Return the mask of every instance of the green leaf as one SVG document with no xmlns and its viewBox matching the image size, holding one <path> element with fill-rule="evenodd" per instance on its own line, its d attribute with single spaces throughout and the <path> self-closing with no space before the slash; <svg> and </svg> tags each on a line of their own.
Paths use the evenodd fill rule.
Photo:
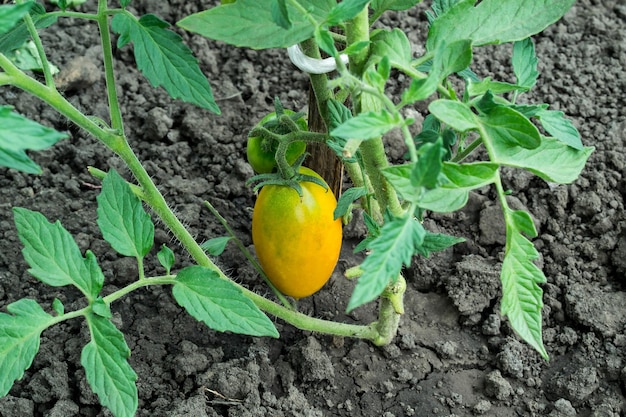
<svg viewBox="0 0 626 417">
<path fill-rule="evenodd" d="M 6 33 L 14 27 L 29 11 L 33 5 L 33 1 L 27 1 L 21 4 L 11 5 L 0 5 L 0 35 Z"/>
<path fill-rule="evenodd" d="M 287 30 L 291 28 L 291 23 L 288 12 L 285 0 L 273 0 L 271 4 L 271 10 L 273 19 L 276 24 L 282 28 Z"/>
<path fill-rule="evenodd" d="M 461 208 L 467 203 L 469 195 L 469 191 L 489 185 L 495 181 L 498 165 L 494 163 L 479 162 L 460 164 L 445 162 L 442 167 L 441 180 L 441 185 L 434 189 L 428 190 L 423 194 L 418 202 L 419 207 L 435 212 L 452 212 Z"/>
<path fill-rule="evenodd" d="M 56 297 L 53 301 L 52 305 L 52 309 L 60 316 L 64 314 L 65 310 L 65 308 L 61 300 L 57 298 Z"/>
<path fill-rule="evenodd" d="M 110 305 L 105 302 L 102 297 L 98 297 L 92 304 L 92 312 L 98 316 L 108 319 L 113 317 L 110 307 Z"/>
<path fill-rule="evenodd" d="M 30 37 L 27 26 L 23 19 L 20 19 L 13 27 L 2 34 L 0 34 L 0 53 L 7 54 L 23 45 Z M 41 4 L 33 2 L 29 2 L 32 6 L 30 10 L 30 14 L 37 29 L 48 27 L 57 21 L 57 16 L 47 16 L 45 8 Z M 5 31 L 8 27 L 4 27 Z"/>
<path fill-rule="evenodd" d="M 410 104 L 427 99 L 429 97 L 436 92 L 439 80 L 435 77 L 430 77 L 420 79 L 413 79 L 408 89 L 404 90 L 402 94 L 402 99 L 403 103 Z"/>
<path fill-rule="evenodd" d="M 513 47 L 512 64 L 518 85 L 524 87 L 529 90 L 535 85 L 539 74 L 537 67 L 538 61 L 535 51 L 534 44 L 531 37 L 526 39 L 515 42 Z"/>
<path fill-rule="evenodd" d="M 464 238 L 460 238 L 444 234 L 432 233 L 427 231 L 424 237 L 422 244 L 416 248 L 418 254 L 426 258 L 430 257 L 431 253 L 442 251 L 458 243 L 464 242 L 466 240 Z"/>
<path fill-rule="evenodd" d="M 54 318 L 45 312 L 35 301 L 28 299 L 21 299 L 8 305 L 6 310 L 12 314 L 0 313 L 0 370 L 0 398 L 8 393 L 15 381 L 22 378 L 25 370 L 31 366 L 34 358 L 39 349 L 40 343 L 40 337 L 43 330 L 54 323 Z"/>
<path fill-rule="evenodd" d="M 331 35 L 328 29 L 318 26 L 314 33 L 314 37 L 318 45 L 324 52 L 333 57 L 338 55 L 338 52 L 335 46 L 334 40 Z"/>
<path fill-rule="evenodd" d="M 166 270 L 166 274 L 170 275 L 171 269 L 175 262 L 175 257 L 174 253 L 170 248 L 163 244 L 161 248 L 157 254 L 157 257 L 160 263 Z"/>
<path fill-rule="evenodd" d="M 352 187 L 345 191 L 340 197 L 337 203 L 337 205 L 334 211 L 334 219 L 344 216 L 349 210 L 353 203 L 360 198 L 368 194 L 368 190 L 364 187 Z"/>
<path fill-rule="evenodd" d="M 24 245 L 22 252 L 26 261 L 31 267 L 28 272 L 41 281 L 52 286 L 58 286 L 73 285 L 80 289 L 89 300 L 93 300 L 100 291 L 104 281 L 104 276 L 92 252 L 87 251 L 86 258 L 83 258 L 76 243 L 70 234 L 58 221 L 51 225 L 42 214 L 27 209 L 15 207 L 13 211 L 19 238 Z"/>
<path fill-rule="evenodd" d="M 364 273 L 358 280 L 356 286 L 348 304 L 347 311 L 350 311 L 378 297 L 389 283 L 396 280 L 401 270 L 403 265 L 409 265 L 414 254 L 423 241 L 426 232 L 420 222 L 410 216 L 402 218 L 392 218 L 385 223 L 381 230 L 381 234 L 370 243 L 369 248 L 371 252 L 360 266 Z"/>
<path fill-rule="evenodd" d="M 482 126 L 484 134 L 482 139 L 489 142 L 493 146 L 496 142 L 511 147 L 521 147 L 527 149 L 533 149 L 538 147 L 541 143 L 541 136 L 536 126 L 522 114 L 509 107 L 501 106 L 496 106 L 485 114 L 478 118 Z"/>
<path fill-rule="evenodd" d="M 423 187 L 429 189 L 435 188 L 438 183 L 439 174 L 442 168 L 442 164 L 443 148 L 442 139 L 438 139 L 435 143 L 426 143 L 421 146 L 418 151 L 418 159 L 411 173 L 411 182 L 414 187 Z"/>
<path fill-rule="evenodd" d="M 200 266 L 191 266 L 179 271 L 173 290 L 173 294 L 178 304 L 185 308 L 188 313 L 198 320 L 203 322 L 209 327 L 218 331 L 225 331 L 256 336 L 265 336 L 278 337 L 278 332 L 270 319 L 230 281 L 220 278 L 218 274 L 211 270 Z"/>
<path fill-rule="evenodd" d="M 381 136 L 394 128 L 399 126 L 402 122 L 400 118 L 396 117 L 385 111 L 379 112 L 370 112 L 362 113 L 354 117 L 347 120 L 343 123 L 335 128 L 330 132 L 331 136 L 340 137 L 346 139 L 356 139 L 365 140 Z"/>
<path fill-rule="evenodd" d="M 477 129 L 479 125 L 476 114 L 472 112 L 469 106 L 458 101 L 445 99 L 439 99 L 430 103 L 428 107 L 429 111 L 438 119 L 442 122 L 448 125 L 459 132 L 464 132 L 470 130 Z"/>
<path fill-rule="evenodd" d="M 60 140 L 67 138 L 67 134 L 61 133 L 26 118 L 12 111 L 11 106 L 0 106 L 0 165 L 30 173 L 37 174 L 42 172 L 41 168 L 26 155 L 25 150 L 40 150 L 45 149 L 53 145 Z"/>
<path fill-rule="evenodd" d="M 345 0 L 340 3 L 334 6 L 331 10 L 326 19 L 326 24 L 330 26 L 334 26 L 353 18 L 366 7 L 370 0 Z"/>
<path fill-rule="evenodd" d="M 143 207 L 140 199 L 134 194 L 126 181 L 115 171 L 111 170 L 102 181 L 102 190 L 97 199 L 98 205 L 97 212 L 98 216 L 97 223 L 104 237 L 117 252 L 125 256 L 131 256 L 142 259 L 152 248 L 154 239 L 154 225 Z"/>
<path fill-rule="evenodd" d="M 539 119 L 542 126 L 549 134 L 558 140 L 577 150 L 583 150 L 584 148 L 578 131 L 571 121 L 565 117 L 564 113 L 560 111 L 548 110 L 543 109 L 539 111 L 535 114 Z"/>
<path fill-rule="evenodd" d="M 130 4 L 132 0 L 120 0 L 120 5 L 125 8 L 126 7 Z"/>
<path fill-rule="evenodd" d="M 476 96 L 486 94 L 488 91 L 494 94 L 500 94 L 507 93 L 513 91 L 526 91 L 527 88 L 519 85 L 496 81 L 492 81 L 490 77 L 488 77 L 480 81 L 476 82 L 470 80 L 467 85 L 467 91 L 470 96 Z"/>
<path fill-rule="evenodd" d="M 109 319 L 93 314 L 86 315 L 91 335 L 91 340 L 83 349 L 81 355 L 81 363 L 85 370 L 87 380 L 91 388 L 98 396 L 100 403 L 109 409 L 115 417 L 133 417 L 138 407 L 138 396 L 136 384 L 137 376 L 128 362 L 130 351 L 124 339 L 124 335 L 117 329 Z"/>
<path fill-rule="evenodd" d="M 272 16 L 271 8 L 267 6 L 267 3 L 256 0 L 238 0 L 234 3 L 224 6 L 215 7 L 186 17 L 178 22 L 177 26 L 211 39 L 218 40 L 240 47 L 248 47 L 253 49 L 286 48 L 313 37 L 316 25 L 312 24 L 309 17 L 320 23 L 324 21 L 330 12 L 336 5 L 336 0 L 298 0 L 299 4 L 311 14 L 307 17 L 288 3 L 287 7 L 292 26 L 287 30 L 276 24 Z"/>
<path fill-rule="evenodd" d="M 381 30 L 373 35 L 371 41 L 371 57 L 368 66 L 380 61 L 383 57 L 387 57 L 392 67 L 409 72 L 413 72 L 411 64 L 412 60 L 412 53 L 411 44 L 407 36 L 402 30 L 396 28 L 392 30 Z"/>
<path fill-rule="evenodd" d="M 546 181 L 565 184 L 575 181 L 584 167 L 588 158 L 593 151 L 594 147 L 585 147 L 581 150 L 577 150 L 553 138 L 542 137 L 540 146 L 534 149 L 527 149 L 517 146 L 510 146 L 504 143 L 496 142 L 493 149 L 492 161 L 496 163 L 529 170 Z"/>
<path fill-rule="evenodd" d="M 462 0 L 436 19 L 430 27 L 427 43 L 427 49 L 434 52 L 441 43 L 451 43 L 458 40 L 470 39 L 474 46 L 512 42 L 522 40 L 542 31 L 547 27 L 561 18 L 573 4 L 576 0 L 483 0 L 475 7 L 476 0 Z"/>
<path fill-rule="evenodd" d="M 29 40 L 19 47 L 7 53 L 7 57 L 20 69 L 24 71 L 30 71 L 43 72 L 43 64 L 37 51 L 35 43 L 31 40 Z M 59 73 L 59 68 L 48 61 L 48 67 L 52 75 L 55 75 Z"/>
<path fill-rule="evenodd" d="M 371 3 L 371 8 L 379 14 L 383 11 L 390 10 L 400 11 L 409 9 L 422 1 L 423 0 L 373 0 Z"/>
<path fill-rule="evenodd" d="M 210 239 L 200 245 L 202 249 L 212 256 L 217 256 L 221 255 L 224 251 L 228 242 L 233 238 L 225 235 L 224 237 L 218 237 Z"/>
<path fill-rule="evenodd" d="M 85 3 L 87 1 L 85 0 L 48 0 L 51 2 L 50 3 L 58 5 L 62 10 L 64 10 L 68 8 L 72 8 Z"/>
<path fill-rule="evenodd" d="M 508 317 L 511 326 L 521 338 L 538 351 L 544 358 L 548 359 L 542 340 L 542 326 L 541 309 L 543 305 L 542 300 L 542 291 L 538 284 L 546 283 L 546 279 L 542 271 L 532 262 L 540 257 L 533 244 L 520 233 L 528 230 L 529 226 L 530 215 L 522 215 L 507 208 L 505 212 L 507 240 L 501 275 L 502 287 L 501 314 Z M 517 223 L 521 220 L 521 224 Z"/>
<path fill-rule="evenodd" d="M 112 20 L 112 29 L 120 35 L 117 46 L 121 47 L 129 42 L 133 42 L 135 59 L 138 67 L 154 87 L 162 86 L 173 97 L 199 106 L 220 115 L 220 110 L 214 100 L 211 87 L 207 79 L 201 71 L 196 60 L 191 51 L 183 42 L 179 35 L 165 28 L 170 25 L 152 14 L 144 15 L 138 20 L 126 14 L 116 14 Z"/>
</svg>

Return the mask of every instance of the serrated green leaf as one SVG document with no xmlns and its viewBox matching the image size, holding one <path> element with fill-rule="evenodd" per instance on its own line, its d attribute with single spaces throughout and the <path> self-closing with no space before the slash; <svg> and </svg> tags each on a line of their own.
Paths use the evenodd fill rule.
<svg viewBox="0 0 626 417">
<path fill-rule="evenodd" d="M 421 79 L 413 79 L 411 83 L 407 89 L 403 91 L 402 95 L 402 99 L 403 103 L 410 104 L 427 99 L 429 97 L 437 91 L 438 81 L 436 77 L 428 77 Z"/>
<path fill-rule="evenodd" d="M 422 243 L 426 233 L 422 225 L 411 216 L 401 218 L 392 218 L 383 225 L 380 235 L 372 241 L 368 247 L 371 252 L 360 266 L 364 273 L 358 280 L 347 307 L 348 312 L 360 306 L 377 298 L 390 282 L 395 282 L 402 268 L 403 264 L 408 266 L 417 249 Z"/>
<path fill-rule="evenodd" d="M 343 123 L 335 128 L 330 132 L 331 136 L 339 137 L 347 139 L 354 139 L 365 140 L 381 136 L 399 125 L 403 122 L 399 117 L 395 117 L 386 111 L 380 112 L 370 112 L 362 113 L 354 117 L 347 120 Z"/>
<path fill-rule="evenodd" d="M 332 130 L 345 122 L 349 119 L 352 118 L 352 114 L 349 108 L 339 101 L 334 99 L 330 99 L 327 103 L 330 119 L 330 124 L 329 128 Z"/>
<path fill-rule="evenodd" d="M 525 87 L 527 89 L 531 89 L 536 83 L 539 73 L 537 68 L 538 60 L 535 51 L 534 44 L 531 37 L 515 42 L 513 47 L 512 64 L 518 85 Z"/>
<path fill-rule="evenodd" d="M 134 194 L 126 181 L 115 171 L 111 169 L 102 182 L 102 190 L 97 199 L 98 205 L 97 212 L 98 216 L 97 223 L 106 241 L 119 253 L 125 256 L 131 256 L 142 259 L 152 248 L 154 240 L 154 226 L 150 217 L 143 208 L 141 200 Z"/>
<path fill-rule="evenodd" d="M 91 340 L 83 349 L 81 355 L 81 363 L 85 370 L 87 380 L 91 388 L 98 396 L 100 403 L 111 411 L 115 417 L 133 417 L 138 407 L 138 396 L 136 384 L 137 376 L 128 362 L 130 351 L 124 339 L 124 335 L 117 329 L 109 319 L 93 314 L 86 315 L 91 335 Z"/>
<path fill-rule="evenodd" d="M 436 212 L 452 212 L 461 208 L 467 203 L 469 195 L 469 191 L 489 185 L 495 181 L 498 165 L 494 163 L 480 162 L 460 164 L 445 162 L 442 167 L 441 180 L 441 185 L 434 189 L 426 191 L 417 203 L 421 208 Z"/>
<path fill-rule="evenodd" d="M 328 15 L 325 23 L 330 26 L 334 26 L 353 18 L 366 7 L 370 0 L 345 0 L 340 3 L 336 4 L 331 10 Z"/>
<path fill-rule="evenodd" d="M 546 279 L 543 273 L 533 262 L 539 255 L 532 243 L 521 234 L 516 221 L 511 218 L 512 212 L 507 208 L 505 212 L 507 240 L 501 275 L 502 285 L 501 315 L 508 317 L 511 326 L 521 338 L 542 354 L 545 359 L 549 358 L 542 343 L 542 326 L 541 309 L 543 305 L 542 300 L 542 291 L 538 284 L 546 283 Z M 520 220 L 519 212 L 516 216 Z"/>
<path fill-rule="evenodd" d="M 432 233 L 427 231 L 424 237 L 422 244 L 416 248 L 417 253 L 423 257 L 428 258 L 433 253 L 442 251 L 458 243 L 464 242 L 466 239 L 448 235 L 436 233 Z"/>
<path fill-rule="evenodd" d="M 42 214 L 27 209 L 15 207 L 13 209 L 15 222 L 18 232 L 18 236 L 24 245 L 22 252 L 26 261 L 31 267 L 28 272 L 41 281 L 52 286 L 58 286 L 73 285 L 80 289 L 89 300 L 93 300 L 100 291 L 104 281 L 104 276 L 93 254 L 88 250 L 84 259 L 76 243 L 70 234 L 58 221 L 51 225 Z"/>
<path fill-rule="evenodd" d="M 41 333 L 54 322 L 54 318 L 45 312 L 34 300 L 26 299 L 21 299 L 8 305 L 7 310 L 10 314 L 0 313 L 0 370 L 0 398 L 8 393 L 15 381 L 22 378 L 25 370 L 30 367 L 36 354 L 39 350 Z"/>
<path fill-rule="evenodd" d="M 402 30 L 396 28 L 392 30 L 383 30 L 376 33 L 372 36 L 371 43 L 371 57 L 368 65 L 372 65 L 384 57 L 387 57 L 392 67 L 410 72 L 412 71 L 411 65 L 412 57 L 412 53 L 411 44 L 407 36 Z"/>
<path fill-rule="evenodd" d="M 342 193 L 337 203 L 337 205 L 334 211 L 334 219 L 344 216 L 348 211 L 354 202 L 360 198 L 368 194 L 368 190 L 364 187 L 352 187 Z"/>
<path fill-rule="evenodd" d="M 314 37 L 319 47 L 326 53 L 333 58 L 339 54 L 335 46 L 334 40 L 331 35 L 328 29 L 318 26 L 314 33 Z"/>
<path fill-rule="evenodd" d="M 0 53 L 8 54 L 8 53 L 24 44 L 30 37 L 27 26 L 23 19 L 21 19 L 10 29 L 3 27 L 7 31 L 0 35 Z M 32 6 L 29 12 L 37 29 L 45 28 L 56 22 L 58 18 L 55 16 L 47 16 L 45 8 L 41 4 L 34 2 L 29 2 Z"/>
<path fill-rule="evenodd" d="M 133 42 L 135 59 L 138 67 L 154 87 L 161 86 L 173 97 L 199 106 L 220 115 L 220 110 L 215 102 L 210 84 L 200 69 L 197 61 L 190 50 L 182 41 L 182 37 L 166 28 L 170 25 L 152 14 L 142 16 L 139 20 L 127 14 L 116 14 L 111 23 L 113 30 L 120 35 L 118 45 L 122 46 L 129 42 Z"/>
<path fill-rule="evenodd" d="M 442 42 L 449 43 L 463 39 L 471 39 L 473 46 L 511 42 L 521 40 L 540 32 L 561 18 L 573 4 L 576 0 L 483 0 L 475 7 L 476 0 L 461 0 L 442 15 L 437 17 L 430 27 L 427 43 L 427 50 L 434 51 Z"/>
<path fill-rule="evenodd" d="M 212 256 L 217 256 L 221 255 L 224 251 L 228 242 L 233 238 L 228 236 L 224 236 L 222 237 L 218 237 L 210 239 L 200 245 L 202 249 Z"/>
<path fill-rule="evenodd" d="M 477 129 L 479 125 L 478 122 L 477 117 L 467 105 L 458 101 L 445 99 L 439 99 L 430 103 L 428 107 L 429 111 L 442 122 L 460 132 L 464 132 L 470 130 Z"/>
<path fill-rule="evenodd" d="M 218 331 L 225 331 L 256 336 L 265 336 L 278 337 L 278 332 L 269 318 L 232 283 L 219 277 L 213 270 L 199 266 L 190 266 L 180 271 L 177 276 L 176 282 L 172 290 L 175 299 L 188 313 L 211 328 Z"/>
<path fill-rule="evenodd" d="M 175 257 L 174 253 L 170 248 L 163 244 L 161 248 L 157 254 L 157 257 L 160 263 L 166 270 L 166 274 L 170 274 L 171 269 L 175 262 Z"/>
<path fill-rule="evenodd" d="M 542 137 L 540 146 L 534 149 L 526 149 L 519 146 L 511 146 L 496 141 L 493 148 L 492 162 L 500 164 L 529 170 L 544 180 L 563 184 L 572 182 L 577 179 L 587 160 L 593 151 L 594 147 L 585 147 L 579 151 L 553 138 Z"/>
<path fill-rule="evenodd" d="M 211 39 L 218 40 L 240 47 L 248 47 L 253 49 L 286 48 L 313 37 L 316 25 L 312 24 L 308 16 L 303 15 L 299 10 L 288 4 L 288 12 L 292 25 L 290 29 L 286 30 L 275 23 L 270 8 L 267 3 L 256 0 L 237 0 L 236 2 L 227 6 L 216 7 L 188 16 L 177 22 L 177 26 Z M 336 0 L 299 0 L 298 3 L 307 10 L 316 22 L 323 22 L 336 4 Z"/>
<path fill-rule="evenodd" d="M 5 33 L 12 29 L 29 11 L 33 5 L 33 1 L 27 1 L 21 4 L 11 5 L 0 5 L 0 35 Z"/>
<path fill-rule="evenodd" d="M 572 122 L 572 121 L 566 118 L 564 113 L 560 111 L 548 110 L 544 109 L 536 112 L 534 116 L 538 117 L 542 126 L 551 136 L 560 141 L 577 150 L 583 150 L 584 148 L 578 131 Z"/>
<path fill-rule="evenodd" d="M 45 149 L 53 145 L 60 140 L 67 138 L 67 134 L 61 133 L 26 118 L 12 111 L 12 108 L 8 106 L 0 106 L 0 166 L 12 168 L 29 173 L 37 174 L 42 172 L 41 168 L 25 154 L 25 150 L 40 150 Z"/>
</svg>

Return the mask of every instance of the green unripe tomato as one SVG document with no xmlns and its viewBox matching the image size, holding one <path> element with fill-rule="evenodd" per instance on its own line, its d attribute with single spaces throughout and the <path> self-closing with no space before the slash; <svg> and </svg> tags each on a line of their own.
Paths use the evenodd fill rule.
<svg viewBox="0 0 626 417">
<path fill-rule="evenodd" d="M 226 4 L 230 4 L 235 3 L 236 0 L 221 0 L 221 4 L 223 5 Z"/>
<path fill-rule="evenodd" d="M 252 136 L 248 138 L 246 151 L 247 155 L 247 160 L 257 174 L 271 173 L 276 167 L 275 153 L 278 147 L 278 142 L 274 140 L 264 139 L 262 137 Z M 286 159 L 289 164 L 293 164 L 306 150 L 306 142 L 297 141 L 290 144 L 287 149 L 286 154 Z M 259 126 L 263 126 L 268 122 L 277 117 L 274 111 L 266 116 L 259 122 Z M 307 130 L 307 122 L 302 118 L 297 120 L 298 126 L 303 130 Z M 285 113 L 289 115 L 296 113 L 285 108 Z"/>
</svg>

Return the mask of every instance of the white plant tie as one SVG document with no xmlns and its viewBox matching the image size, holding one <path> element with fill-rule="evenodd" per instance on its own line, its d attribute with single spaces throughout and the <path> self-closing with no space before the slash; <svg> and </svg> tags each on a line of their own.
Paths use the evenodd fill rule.
<svg viewBox="0 0 626 417">
<path fill-rule="evenodd" d="M 337 65 L 334 58 L 317 59 L 305 55 L 298 44 L 296 44 L 287 48 L 289 57 L 293 64 L 301 70 L 311 74 L 324 74 L 336 70 Z M 340 59 L 344 64 L 348 64 L 348 56 L 345 54 L 341 54 Z"/>
</svg>

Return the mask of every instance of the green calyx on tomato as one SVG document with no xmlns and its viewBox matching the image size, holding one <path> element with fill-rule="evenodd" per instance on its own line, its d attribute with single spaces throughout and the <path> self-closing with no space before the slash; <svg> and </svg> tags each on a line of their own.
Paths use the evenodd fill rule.
<svg viewBox="0 0 626 417">
<path fill-rule="evenodd" d="M 321 289 L 331 276 L 338 260 L 342 242 L 342 225 L 340 219 L 334 219 L 333 213 L 337 204 L 335 197 L 330 189 L 319 184 L 318 180 L 326 184 L 318 174 L 306 167 L 300 167 L 299 172 L 304 178 L 317 178 L 316 182 L 300 181 L 301 196 L 289 186 L 279 185 L 267 185 L 262 188 L 255 203 L 252 221 L 252 237 L 259 263 L 272 284 L 284 294 L 298 299 L 309 296 Z"/>
<path fill-rule="evenodd" d="M 246 150 L 248 162 L 256 173 L 261 174 L 265 174 L 273 172 L 277 168 L 276 153 L 279 144 L 278 141 L 271 138 L 266 138 L 259 136 L 249 136 Z M 281 135 L 290 133 L 289 127 L 281 124 L 276 112 L 272 112 L 263 118 L 257 126 L 264 127 L 273 133 Z M 306 150 L 306 143 L 301 141 L 296 141 L 289 144 L 286 151 L 285 157 L 289 165 L 294 164 L 297 160 Z M 307 130 L 307 123 L 300 113 L 296 113 L 285 108 L 284 114 L 290 116 L 300 130 Z"/>
</svg>

